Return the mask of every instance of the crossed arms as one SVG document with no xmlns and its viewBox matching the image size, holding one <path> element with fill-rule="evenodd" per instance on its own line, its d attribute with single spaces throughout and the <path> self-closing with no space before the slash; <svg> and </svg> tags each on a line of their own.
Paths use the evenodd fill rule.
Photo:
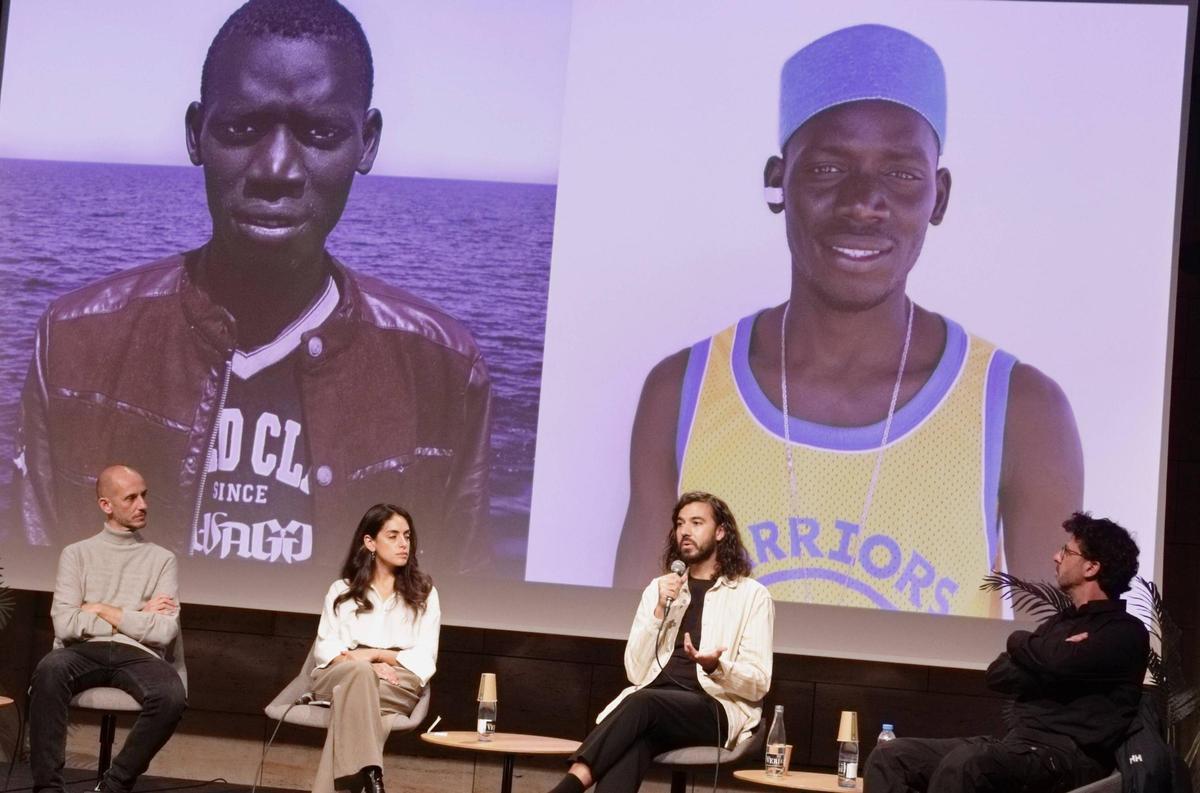
<svg viewBox="0 0 1200 793">
<path fill-rule="evenodd" d="M 75 545 L 64 550 L 60 558 L 51 610 L 52 621 L 56 638 L 66 644 L 93 638 L 123 634 L 148 647 L 166 648 L 174 641 L 179 632 L 177 566 L 174 555 L 168 556 L 150 590 L 156 594 L 136 608 L 101 602 L 84 601 L 85 570 Z"/>
</svg>

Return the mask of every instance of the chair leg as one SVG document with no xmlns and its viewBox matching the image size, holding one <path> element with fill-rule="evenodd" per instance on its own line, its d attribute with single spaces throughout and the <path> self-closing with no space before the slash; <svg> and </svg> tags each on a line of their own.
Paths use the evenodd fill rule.
<svg viewBox="0 0 1200 793">
<path fill-rule="evenodd" d="M 97 779 L 102 779 L 111 764 L 113 746 L 115 739 L 116 715 L 110 712 L 105 712 L 102 716 L 100 731 L 100 742 Z"/>
<path fill-rule="evenodd" d="M 671 786 L 670 793 L 687 793 L 688 772 L 679 768 L 672 768 Z"/>
</svg>

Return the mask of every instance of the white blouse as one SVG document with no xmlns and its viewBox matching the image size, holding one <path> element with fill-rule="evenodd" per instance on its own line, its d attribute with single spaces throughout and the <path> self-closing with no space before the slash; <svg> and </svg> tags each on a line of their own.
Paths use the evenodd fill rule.
<svg viewBox="0 0 1200 793">
<path fill-rule="evenodd" d="M 393 595 L 385 602 L 372 586 L 367 589 L 367 599 L 373 605 L 372 611 L 357 613 L 357 603 L 351 598 L 334 607 L 335 599 L 350 588 L 348 583 L 340 578 L 331 585 L 326 595 L 313 654 L 319 669 L 325 667 L 343 651 L 363 647 L 397 650 L 397 663 L 416 674 L 424 686 L 435 673 L 440 629 L 440 605 L 436 588 L 431 589 L 424 610 L 416 615 L 398 595 Z"/>
</svg>

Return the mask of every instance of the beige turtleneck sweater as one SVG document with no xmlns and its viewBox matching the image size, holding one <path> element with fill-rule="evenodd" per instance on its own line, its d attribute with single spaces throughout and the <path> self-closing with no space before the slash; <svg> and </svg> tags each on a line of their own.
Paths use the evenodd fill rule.
<svg viewBox="0 0 1200 793">
<path fill-rule="evenodd" d="M 163 657 L 179 632 L 179 614 L 145 613 L 139 610 L 154 596 L 164 593 L 178 601 L 177 568 L 175 554 L 142 538 L 139 532 L 113 530 L 106 525 L 99 534 L 66 547 L 60 557 L 51 611 L 56 648 L 83 641 L 119 641 Z M 83 603 L 103 603 L 122 609 L 120 624 L 116 628 L 96 614 L 81 609 Z"/>
</svg>

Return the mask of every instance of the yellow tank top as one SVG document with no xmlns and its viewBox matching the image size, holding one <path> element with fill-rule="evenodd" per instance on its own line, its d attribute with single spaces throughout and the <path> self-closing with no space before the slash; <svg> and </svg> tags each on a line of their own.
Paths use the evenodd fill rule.
<svg viewBox="0 0 1200 793">
<path fill-rule="evenodd" d="M 736 514 L 756 579 L 767 585 L 776 600 L 972 616 L 1012 616 L 997 594 L 978 591 L 981 578 L 993 569 L 1004 570 L 1002 530 L 998 515 L 998 489 L 1009 378 L 1016 359 L 946 319 L 947 343 L 933 374 L 912 399 L 896 411 L 875 492 L 863 527 L 859 523 L 883 433 L 883 422 L 863 427 L 833 427 L 790 418 L 796 488 L 789 486 L 782 412 L 769 401 L 750 371 L 748 352 L 755 315 L 692 347 L 683 385 L 676 445 L 680 492 L 703 490 L 721 495 Z"/>
</svg>

